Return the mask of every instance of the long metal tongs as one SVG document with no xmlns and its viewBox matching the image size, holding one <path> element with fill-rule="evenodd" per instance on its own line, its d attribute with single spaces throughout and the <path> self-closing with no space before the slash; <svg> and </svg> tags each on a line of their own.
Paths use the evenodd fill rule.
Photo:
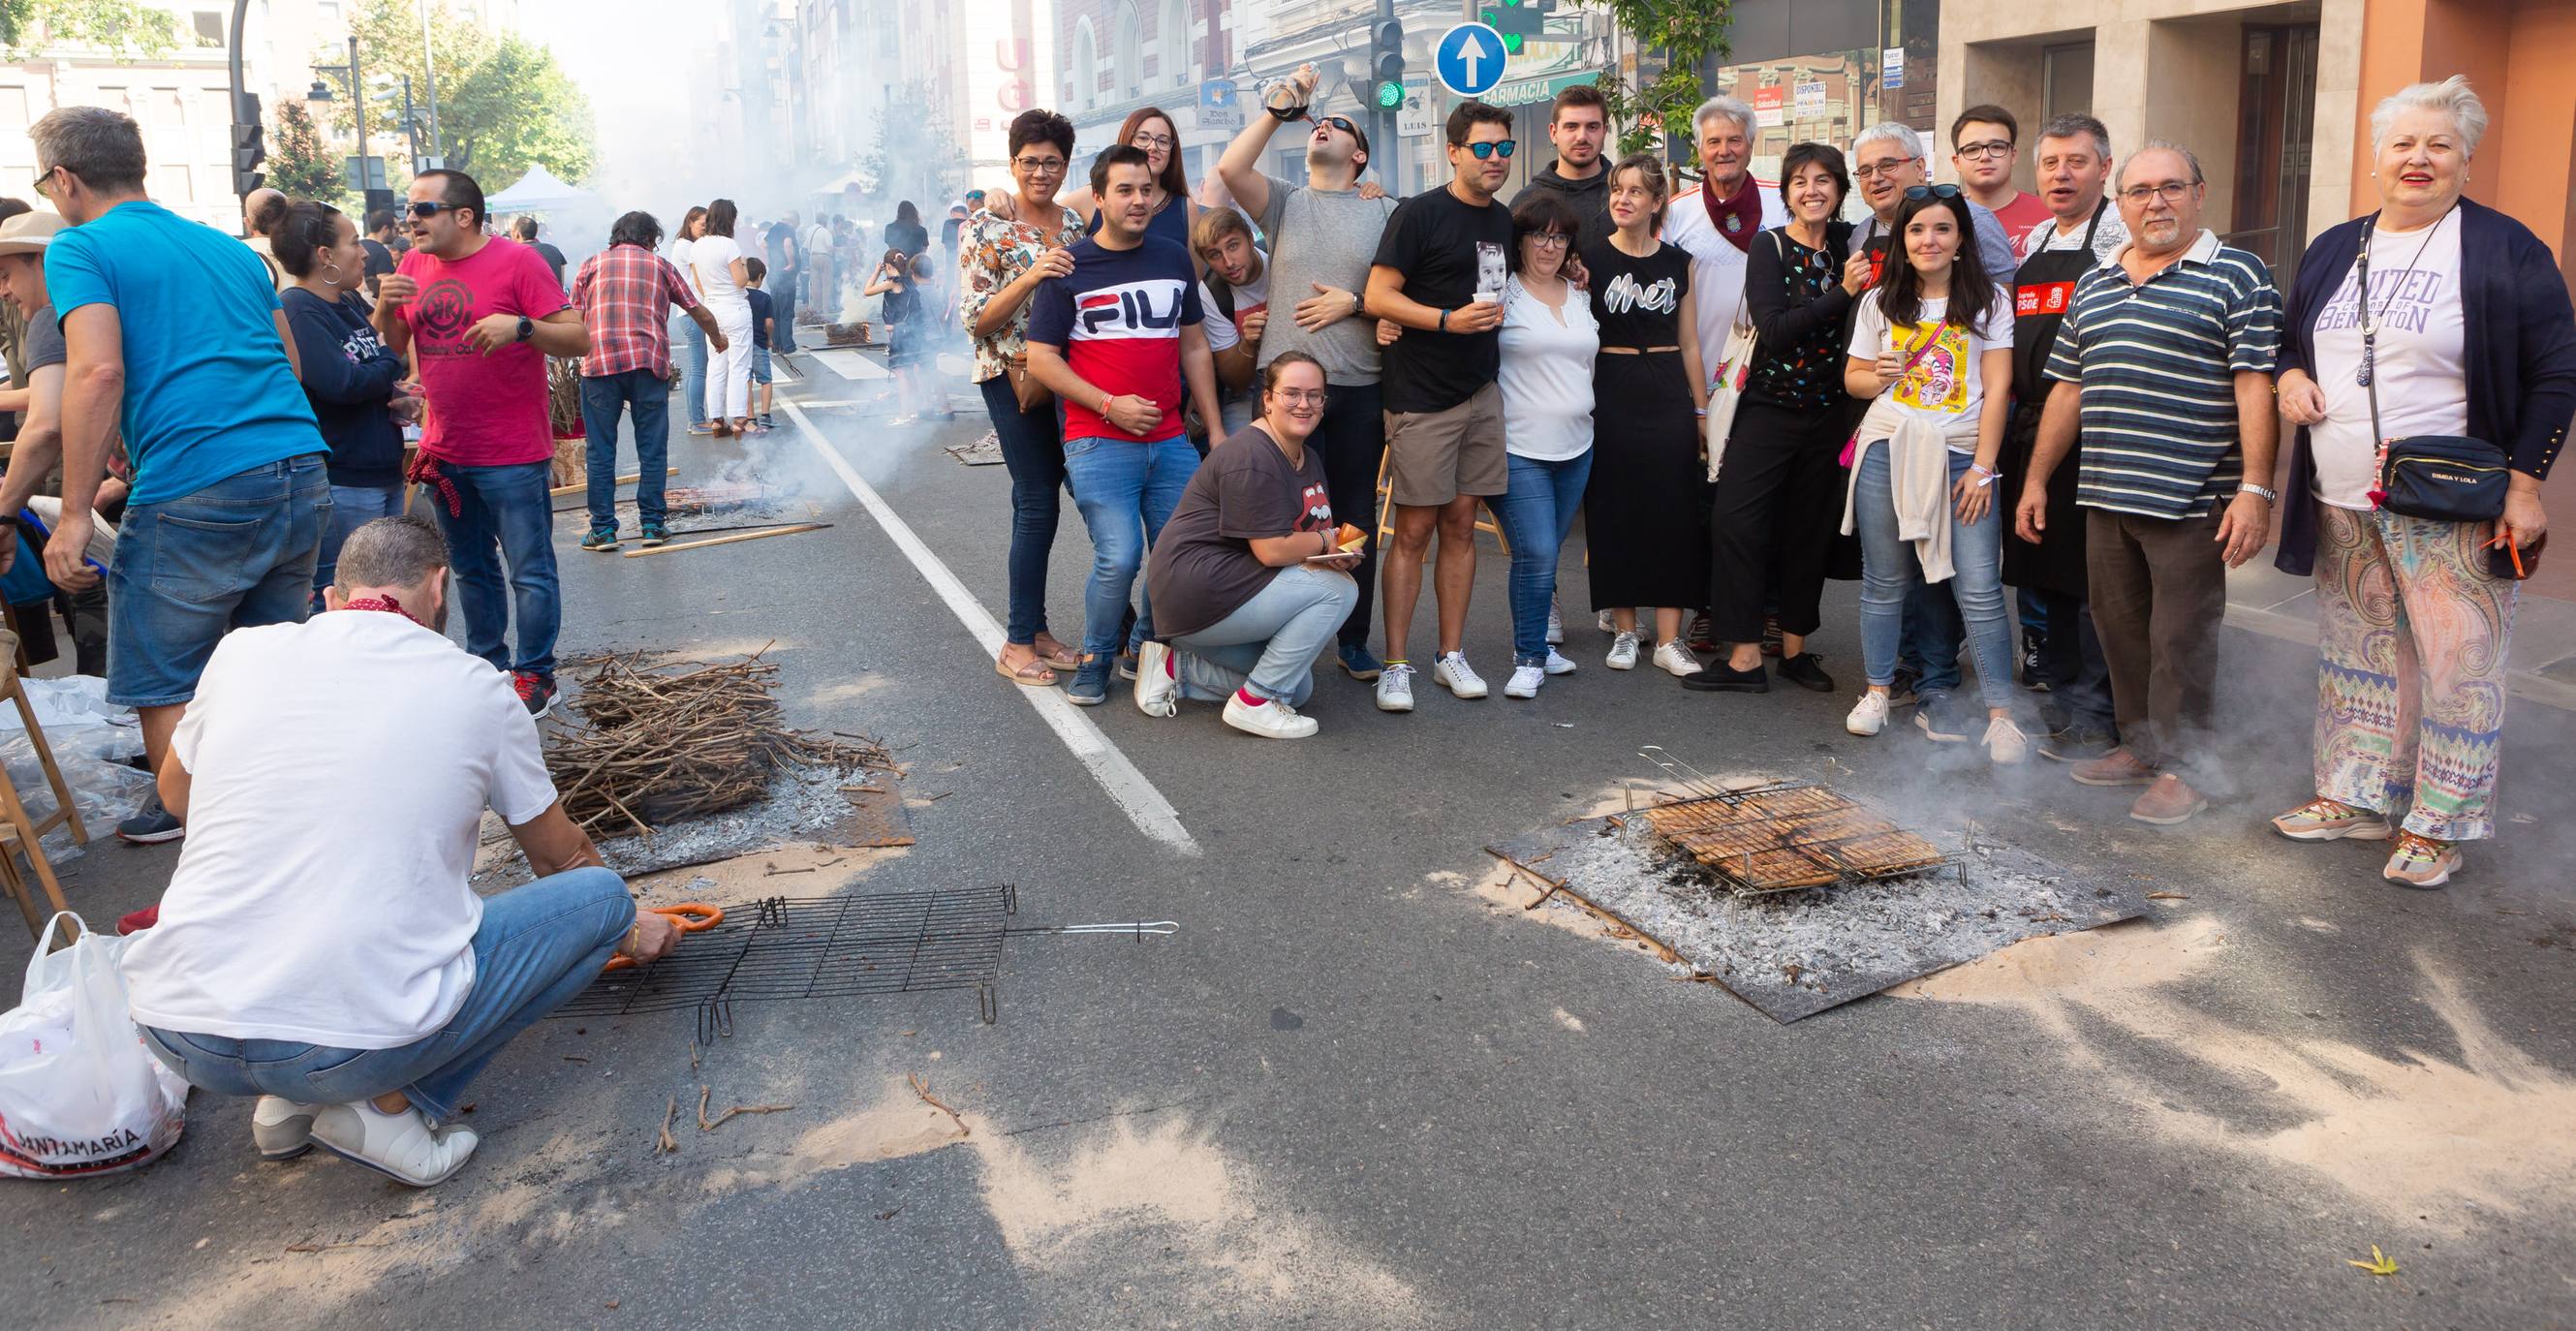
<svg viewBox="0 0 2576 1331">
<path fill-rule="evenodd" d="M 1713 778 L 1671 755 L 1661 745 L 1649 745 L 1638 750 L 1638 755 L 1661 771 L 1671 780 L 1697 798 L 1725 798 L 1731 793 Z"/>
<path fill-rule="evenodd" d="M 1051 934 L 1056 935 L 1125 935 L 1141 940 L 1145 936 L 1169 936 L 1177 931 L 1177 921 L 1164 921 L 1013 927 L 1004 931 L 1010 935 Z"/>
</svg>

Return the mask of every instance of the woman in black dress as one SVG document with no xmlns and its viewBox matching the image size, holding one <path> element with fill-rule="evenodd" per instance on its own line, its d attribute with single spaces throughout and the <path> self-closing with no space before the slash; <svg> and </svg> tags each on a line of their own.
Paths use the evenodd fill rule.
<svg viewBox="0 0 2576 1331">
<path fill-rule="evenodd" d="M 1706 395 L 1686 251 L 1657 239 L 1666 204 L 1666 186 L 1659 158 L 1642 152 L 1621 160 L 1610 173 L 1609 210 L 1615 231 L 1582 251 L 1602 344 L 1595 365 L 1595 462 L 1584 500 L 1592 603 L 1610 609 L 1616 634 L 1606 663 L 1612 669 L 1633 669 L 1638 651 L 1637 608 L 1654 609 L 1654 664 L 1679 677 L 1695 674 L 1700 666 L 1680 636 L 1686 611 L 1707 605 L 1707 492 L 1697 426 Z"/>
</svg>

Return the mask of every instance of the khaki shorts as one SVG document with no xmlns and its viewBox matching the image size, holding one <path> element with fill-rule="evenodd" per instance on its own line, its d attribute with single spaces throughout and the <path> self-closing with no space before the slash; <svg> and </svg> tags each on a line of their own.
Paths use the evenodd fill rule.
<svg viewBox="0 0 2576 1331">
<path fill-rule="evenodd" d="M 1462 495 L 1488 497 L 1505 494 L 1509 475 L 1499 385 L 1488 383 L 1462 404 L 1442 411 L 1421 413 L 1390 411 L 1384 413 L 1391 503 L 1410 506 L 1441 506 Z"/>
</svg>

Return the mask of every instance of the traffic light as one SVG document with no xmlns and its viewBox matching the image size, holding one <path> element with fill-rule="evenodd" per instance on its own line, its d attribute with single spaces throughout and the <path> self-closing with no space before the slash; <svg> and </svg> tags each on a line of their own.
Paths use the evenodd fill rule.
<svg viewBox="0 0 2576 1331">
<path fill-rule="evenodd" d="M 1403 29 L 1399 20 L 1381 18 L 1371 24 L 1371 58 L 1370 73 L 1372 89 L 1364 104 L 1376 110 L 1389 111 L 1401 107 L 1405 97 L 1404 80 Z"/>
<path fill-rule="evenodd" d="M 1545 15 L 1555 7 L 1555 0 L 1498 0 L 1497 4 L 1484 6 L 1479 17 L 1501 35 L 1507 55 L 1516 56 L 1522 53 L 1528 39 L 1545 37 Z"/>
<path fill-rule="evenodd" d="M 257 118 L 257 98 L 245 96 L 246 111 L 252 118 L 245 122 L 236 122 L 232 128 L 232 162 L 236 196 L 245 196 L 263 186 L 264 176 L 260 169 L 267 157 L 264 139 L 264 128 Z"/>
</svg>

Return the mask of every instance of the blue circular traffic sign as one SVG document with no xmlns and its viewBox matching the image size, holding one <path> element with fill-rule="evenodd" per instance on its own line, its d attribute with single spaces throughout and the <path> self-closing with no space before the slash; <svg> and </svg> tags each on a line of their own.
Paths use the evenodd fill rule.
<svg viewBox="0 0 2576 1331">
<path fill-rule="evenodd" d="M 1434 62 L 1437 75 L 1448 91 L 1463 97 L 1479 97 L 1494 88 L 1503 78 L 1506 53 L 1503 37 L 1495 28 L 1483 23 L 1461 23 L 1445 31 L 1434 50 Z"/>
</svg>

